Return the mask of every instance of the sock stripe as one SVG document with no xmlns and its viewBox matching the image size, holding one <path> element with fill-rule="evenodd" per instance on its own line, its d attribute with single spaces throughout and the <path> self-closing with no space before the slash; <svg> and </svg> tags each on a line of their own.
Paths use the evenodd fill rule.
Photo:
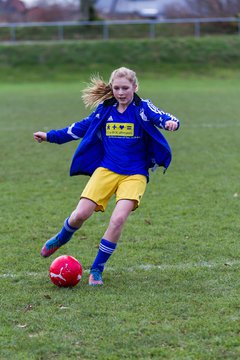
<svg viewBox="0 0 240 360">
<path fill-rule="evenodd" d="M 103 272 L 105 264 L 113 253 L 116 248 L 117 244 L 116 244 L 104 239 L 102 239 L 99 246 L 99 250 L 97 255 L 91 267 L 91 269 L 97 269 L 101 271 L 99 272 Z"/>
<path fill-rule="evenodd" d="M 110 254 L 112 254 L 113 253 L 115 249 L 111 248 L 108 247 L 101 244 L 100 245 L 99 249 L 104 252 Z"/>
<path fill-rule="evenodd" d="M 76 228 L 75 228 L 69 225 L 68 220 L 67 218 L 64 223 L 64 228 L 69 232 L 73 233 L 78 229 Z"/>
</svg>

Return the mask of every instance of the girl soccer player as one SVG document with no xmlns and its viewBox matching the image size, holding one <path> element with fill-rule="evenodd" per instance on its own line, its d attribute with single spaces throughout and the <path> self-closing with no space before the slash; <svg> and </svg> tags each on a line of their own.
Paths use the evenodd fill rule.
<svg viewBox="0 0 240 360">
<path fill-rule="evenodd" d="M 138 89 L 138 82 L 135 72 L 125 67 L 121 67 L 113 71 L 107 84 L 97 76 L 93 76 L 90 83 L 83 91 L 83 100 L 86 106 L 96 106 L 96 110 L 84 119 L 60 130 L 52 130 L 46 133 L 39 131 L 34 134 L 34 139 L 39 142 L 46 141 L 53 143 L 61 144 L 82 138 L 73 157 L 70 171 L 70 175 L 90 175 L 90 179 L 82 193 L 76 208 L 65 221 L 61 230 L 44 244 L 40 254 L 44 257 L 48 257 L 70 240 L 72 236 L 95 211 L 105 211 L 109 200 L 114 193 L 116 198 L 116 205 L 112 213 L 109 224 L 100 242 L 99 250 L 90 270 L 89 285 L 103 285 L 102 275 L 106 262 L 115 250 L 125 223 L 130 213 L 138 207 L 145 191 L 146 185 L 149 179 L 149 169 L 161 166 L 167 169 L 171 161 L 171 150 L 165 138 L 157 128 L 173 131 L 179 129 L 179 120 L 174 116 L 159 109 L 148 100 L 141 99 L 136 93 Z"/>
</svg>

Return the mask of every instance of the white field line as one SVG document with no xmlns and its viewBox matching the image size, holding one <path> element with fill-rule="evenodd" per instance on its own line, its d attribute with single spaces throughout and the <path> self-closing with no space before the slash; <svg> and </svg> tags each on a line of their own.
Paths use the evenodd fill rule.
<svg viewBox="0 0 240 360">
<path fill-rule="evenodd" d="M 223 260 L 220 262 L 209 262 L 189 263 L 175 264 L 177 265 L 163 264 L 156 265 L 150 264 L 142 264 L 131 267 L 124 269 L 124 271 L 129 272 L 138 272 L 139 270 L 146 271 L 154 270 L 162 272 L 173 271 L 181 271 L 197 269 L 206 268 L 212 269 L 216 268 L 237 266 L 240 265 L 240 260 L 229 261 L 227 260 Z M 10 273 L 6 273 L 0 274 L 0 279 L 13 278 L 17 278 L 22 276 L 33 277 L 39 277 L 46 276 L 46 271 L 42 272 L 28 272 Z M 106 272 L 117 272 L 118 270 L 112 267 L 106 267 Z M 82 271 L 85 273 L 89 273 L 88 269 Z"/>
</svg>

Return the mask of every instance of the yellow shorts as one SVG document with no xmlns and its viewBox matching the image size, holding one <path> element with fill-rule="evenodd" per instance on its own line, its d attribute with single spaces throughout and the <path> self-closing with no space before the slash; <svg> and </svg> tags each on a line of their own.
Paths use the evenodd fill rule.
<svg viewBox="0 0 240 360">
<path fill-rule="evenodd" d="M 134 211 L 139 205 L 142 197 L 144 193 L 146 188 L 147 180 L 144 175 L 121 175 L 113 172 L 103 167 L 98 167 L 92 175 L 81 195 L 81 198 L 87 198 L 91 200 L 97 204 L 97 207 L 95 211 L 105 211 L 109 200 L 114 193 L 116 197 L 116 202 L 123 199 L 135 200 L 135 204 Z"/>
</svg>

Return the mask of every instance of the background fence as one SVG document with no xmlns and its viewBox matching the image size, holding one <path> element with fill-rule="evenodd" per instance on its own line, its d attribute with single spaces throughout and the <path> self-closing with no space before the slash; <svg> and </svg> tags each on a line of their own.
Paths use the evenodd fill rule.
<svg viewBox="0 0 240 360">
<path fill-rule="evenodd" d="M 8 41 L 12 42 L 23 41 L 52 41 L 102 39 L 106 40 L 110 39 L 139 38 L 154 38 L 174 36 L 193 36 L 198 37 L 206 35 L 229 34 L 236 34 L 240 35 L 240 18 L 210 18 L 188 19 L 172 19 L 150 20 L 125 20 L 101 21 L 61 22 L 48 22 L 26 23 L 0 23 L 0 42 Z"/>
</svg>

